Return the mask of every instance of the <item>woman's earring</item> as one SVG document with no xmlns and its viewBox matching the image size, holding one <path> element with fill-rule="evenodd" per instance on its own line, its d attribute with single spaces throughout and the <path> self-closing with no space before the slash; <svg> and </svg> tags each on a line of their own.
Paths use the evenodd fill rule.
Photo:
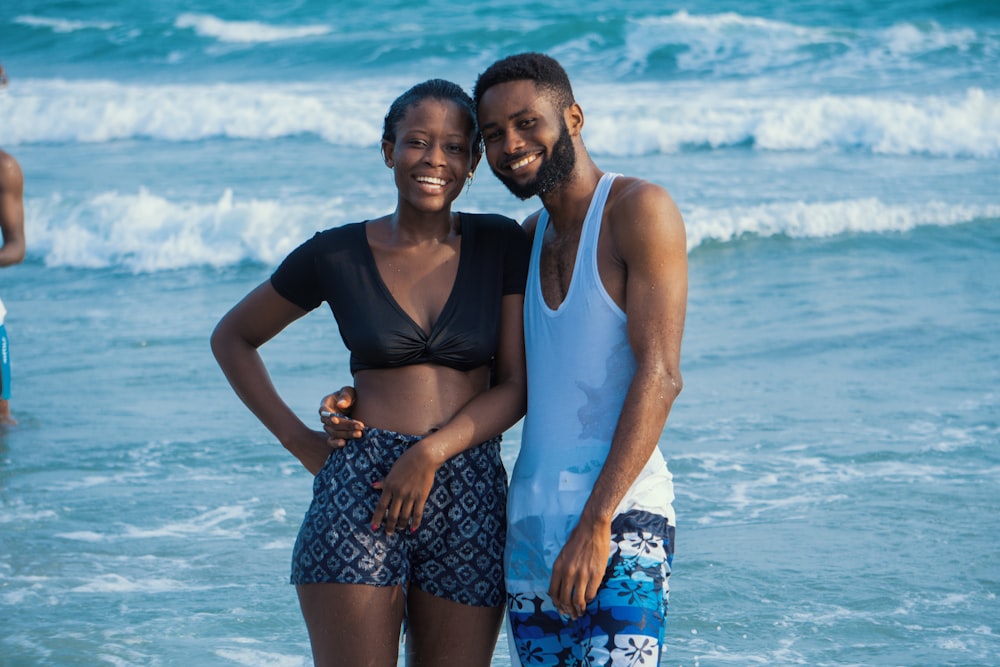
<svg viewBox="0 0 1000 667">
<path fill-rule="evenodd" d="M 466 191 L 468 193 L 474 180 L 474 175 L 475 175 L 474 171 L 470 171 L 467 178 Z"/>
</svg>

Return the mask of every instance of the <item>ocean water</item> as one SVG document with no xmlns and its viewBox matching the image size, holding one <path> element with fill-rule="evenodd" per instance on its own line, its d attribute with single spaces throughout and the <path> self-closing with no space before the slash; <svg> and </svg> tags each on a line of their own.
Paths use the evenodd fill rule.
<svg viewBox="0 0 1000 667">
<path fill-rule="evenodd" d="M 547 2 L 295 2 L 7 0 L 0 7 L 0 56 L 11 82 L 0 94 L 0 145 L 18 158 L 26 176 L 27 261 L 0 274 L 12 351 L 15 427 L 0 434 L 0 665 L 288 666 L 310 665 L 307 636 L 288 577 L 289 556 L 312 480 L 235 398 L 208 352 L 208 336 L 218 318 L 312 231 L 391 211 L 394 188 L 377 152 L 381 119 L 393 97 L 417 80 L 445 76 L 468 87 L 493 59 L 525 49 L 550 52 L 567 66 L 586 115 L 585 139 L 602 168 L 649 178 L 670 189 L 688 225 L 691 290 L 683 360 L 685 386 L 660 443 L 675 475 L 679 526 L 664 666 L 825 665 L 959 666 L 1000 664 L 1000 334 L 1000 4 L 987 0 L 630 2 L 620 7 L 584 0 Z M 349 380 L 346 357 L 329 314 L 317 311 L 262 348 L 278 389 L 309 420 L 321 395 Z M 484 167 L 457 207 L 524 217 L 539 203 L 513 200 Z M 519 427 L 505 436 L 505 462 L 517 457 Z M 503 636 L 494 663 L 510 665 Z"/>
</svg>

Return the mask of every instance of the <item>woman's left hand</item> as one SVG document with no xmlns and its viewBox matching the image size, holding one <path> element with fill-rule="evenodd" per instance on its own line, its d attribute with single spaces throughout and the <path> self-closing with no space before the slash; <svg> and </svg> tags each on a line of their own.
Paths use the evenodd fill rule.
<svg viewBox="0 0 1000 667">
<path fill-rule="evenodd" d="M 383 480 L 375 482 L 373 486 L 383 492 L 373 513 L 371 524 L 373 531 L 383 527 L 388 535 L 398 530 L 406 530 L 415 531 L 420 525 L 427 499 L 430 493 L 439 464 L 430 455 L 430 450 L 419 443 L 410 448 L 399 457 Z"/>
</svg>

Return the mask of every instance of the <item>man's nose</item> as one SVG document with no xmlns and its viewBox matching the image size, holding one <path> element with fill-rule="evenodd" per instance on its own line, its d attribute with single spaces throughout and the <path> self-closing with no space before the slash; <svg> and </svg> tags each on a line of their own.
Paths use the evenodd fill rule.
<svg viewBox="0 0 1000 667">
<path fill-rule="evenodd" d="M 523 148 L 524 142 L 523 138 L 520 133 L 514 130 L 511 130 L 505 133 L 503 145 L 504 152 L 509 155 L 515 154 Z"/>
</svg>

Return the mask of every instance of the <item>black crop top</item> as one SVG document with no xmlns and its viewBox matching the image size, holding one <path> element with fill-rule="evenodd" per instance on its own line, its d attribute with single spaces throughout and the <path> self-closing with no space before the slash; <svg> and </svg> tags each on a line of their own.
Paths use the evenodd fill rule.
<svg viewBox="0 0 1000 667">
<path fill-rule="evenodd" d="M 343 341 L 351 353 L 350 365 L 352 374 L 360 370 L 426 363 L 439 364 L 466 371 L 490 363 L 498 345 L 501 299 L 506 294 L 524 294 L 530 246 L 525 233 L 515 221 L 498 215 L 460 213 L 461 234 L 459 264 L 453 289 L 431 332 L 424 332 L 398 304 L 380 277 L 367 237 L 363 221 L 320 232 L 290 253 L 271 276 L 271 284 L 281 296 L 308 311 L 327 301 L 337 321 Z"/>
</svg>

